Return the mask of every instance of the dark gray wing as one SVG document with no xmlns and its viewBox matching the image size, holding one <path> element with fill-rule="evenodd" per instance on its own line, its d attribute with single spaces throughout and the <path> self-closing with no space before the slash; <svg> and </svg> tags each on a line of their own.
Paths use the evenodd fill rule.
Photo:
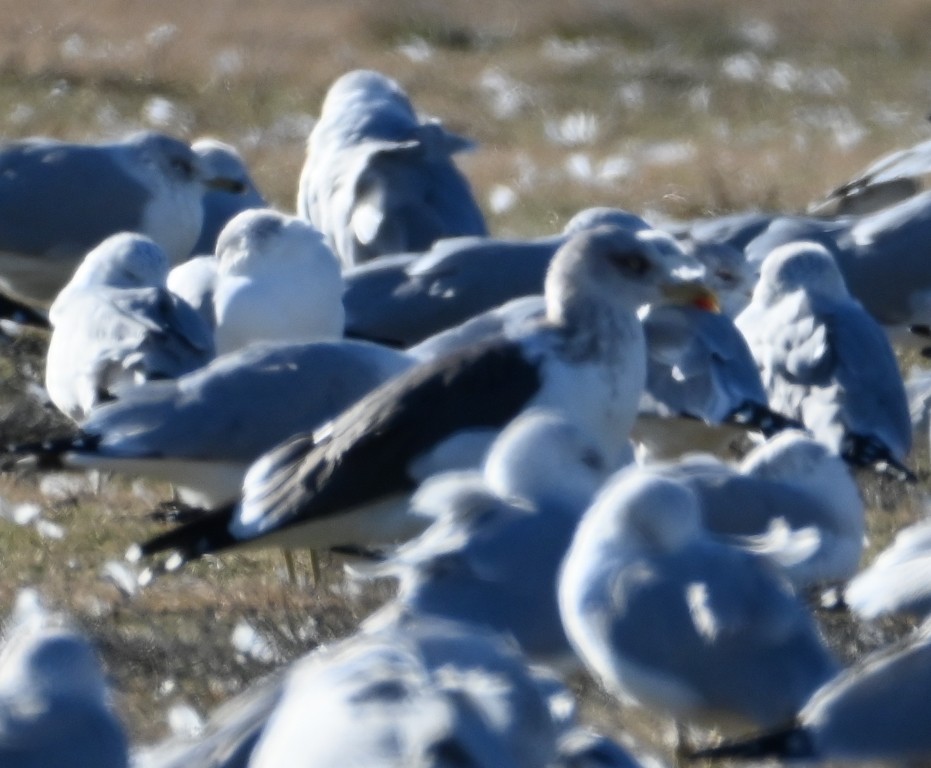
<svg viewBox="0 0 931 768">
<path fill-rule="evenodd" d="M 255 527 L 265 532 L 297 524 L 306 519 L 325 516 L 384 497 L 412 491 L 416 484 L 410 473 L 411 462 L 453 434 L 467 429 L 504 427 L 534 396 L 542 383 L 538 367 L 524 356 L 521 346 L 512 342 L 496 339 L 457 354 L 415 367 L 381 386 L 324 428 L 326 441 L 306 453 L 294 451 L 294 443 L 287 443 L 260 459 L 263 471 L 250 470 L 240 507 L 240 517 L 259 522 Z"/>
</svg>

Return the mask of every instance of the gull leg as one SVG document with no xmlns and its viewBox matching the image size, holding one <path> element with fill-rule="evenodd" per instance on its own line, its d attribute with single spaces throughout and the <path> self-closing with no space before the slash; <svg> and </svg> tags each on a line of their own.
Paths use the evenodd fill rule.
<svg viewBox="0 0 931 768">
<path fill-rule="evenodd" d="M 292 551 L 287 549 L 283 550 L 289 585 L 297 585 L 298 582 L 296 568 Z"/>
</svg>

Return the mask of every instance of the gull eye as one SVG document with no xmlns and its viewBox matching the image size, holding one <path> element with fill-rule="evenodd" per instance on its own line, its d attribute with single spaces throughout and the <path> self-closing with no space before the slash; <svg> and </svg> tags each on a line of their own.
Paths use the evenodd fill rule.
<svg viewBox="0 0 931 768">
<path fill-rule="evenodd" d="M 244 182 L 236 180 L 229 181 L 228 191 L 233 194 L 240 195 L 246 193 L 246 186 Z"/>
<path fill-rule="evenodd" d="M 188 159 L 178 156 L 170 158 L 170 164 L 173 169 L 179 172 L 179 174 L 186 178 L 193 178 L 194 174 L 194 168 L 192 163 Z"/>
<path fill-rule="evenodd" d="M 651 266 L 650 261 L 640 253 L 634 252 L 616 254 L 612 256 L 612 261 L 622 270 L 638 277 L 642 276 L 650 270 Z"/>
<path fill-rule="evenodd" d="M 736 283 L 736 277 L 730 272 L 726 270 L 722 269 L 718 269 L 714 271 L 714 276 L 719 279 L 722 283 L 730 285 Z"/>
<path fill-rule="evenodd" d="M 605 471 L 605 464 L 599 452 L 594 449 L 588 448 L 583 451 L 580 457 L 581 463 L 590 469 L 597 471 Z"/>
</svg>

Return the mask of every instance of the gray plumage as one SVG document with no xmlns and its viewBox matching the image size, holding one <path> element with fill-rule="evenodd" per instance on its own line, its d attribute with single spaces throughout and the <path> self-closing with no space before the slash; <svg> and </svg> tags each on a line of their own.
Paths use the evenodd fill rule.
<svg viewBox="0 0 931 768">
<path fill-rule="evenodd" d="M 530 411 L 512 422 L 495 441 L 486 460 L 484 472 L 451 473 L 426 480 L 410 503 L 435 522 L 418 538 L 400 548 L 384 565 L 375 567 L 376 575 L 390 574 L 400 578 L 398 595 L 385 611 L 444 617 L 474 623 L 515 639 L 528 657 L 547 663 L 569 663 L 572 654 L 560 622 L 556 598 L 556 576 L 577 524 L 597 488 L 614 469 L 579 429 L 553 413 Z"/>
<path fill-rule="evenodd" d="M 471 148 L 472 143 L 446 130 L 438 121 L 419 120 L 406 94 L 395 81 L 370 70 L 357 70 L 343 75 L 331 87 L 322 106 L 320 118 L 308 138 L 307 156 L 299 183 L 297 212 L 321 230 L 345 266 L 361 263 L 382 255 L 424 250 L 441 237 L 487 234 L 482 213 L 473 198 L 468 183 L 452 162 L 452 154 Z"/>
<path fill-rule="evenodd" d="M 110 235 L 128 230 L 149 236 L 164 249 L 173 264 L 188 257 L 200 233 L 203 218 L 202 199 L 208 186 L 227 186 L 227 179 L 213 176 L 187 144 L 169 136 L 153 133 L 140 133 L 111 144 L 78 144 L 38 138 L 8 143 L 0 151 L 0 285 L 14 297 L 35 305 L 48 306 L 69 278 L 84 254 Z"/>
<path fill-rule="evenodd" d="M 168 259 L 162 250 L 148 238 L 127 233 L 112 236 L 91 251 L 52 305 L 50 319 L 53 329 L 46 361 L 46 386 L 52 401 L 66 415 L 79 422 L 97 405 L 117 397 L 121 391 L 146 381 L 177 377 L 203 366 L 214 356 L 214 344 L 211 330 L 191 307 L 167 290 Z"/>
<path fill-rule="evenodd" d="M 790 243 L 775 250 L 763 261 L 761 276 L 750 304 L 735 322 L 745 337 L 756 360 L 773 409 L 800 420 L 820 440 L 855 464 L 890 466 L 897 472 L 908 474 L 902 465 L 911 447 L 912 431 L 907 399 L 895 356 L 880 326 L 847 291 L 843 278 L 830 254 L 815 242 Z"/>
<path fill-rule="evenodd" d="M 103 670 L 88 640 L 67 626 L 60 618 L 47 615 L 32 615 L 17 623 L 6 634 L 0 653 L 0 763 L 6 768 L 126 768 L 128 764 L 128 746 L 123 727 L 109 705 Z"/>
<path fill-rule="evenodd" d="M 345 274 L 346 331 L 348 335 L 408 347 L 514 299 L 542 293 L 545 275 L 554 254 L 573 234 L 602 225 L 616 226 L 631 232 L 653 230 L 641 217 L 618 209 L 593 208 L 581 211 L 568 222 L 562 234 L 529 240 L 507 240 L 484 237 L 451 238 L 438 241 L 425 254 L 411 254 L 383 259 L 348 270 Z M 667 246 L 657 232 L 653 241 L 657 247 Z"/>
<path fill-rule="evenodd" d="M 588 669 L 615 694 L 686 722 L 722 728 L 744 727 L 748 724 L 770 727 L 789 722 L 814 691 L 836 673 L 838 665 L 820 639 L 813 621 L 782 580 L 751 554 L 716 541 L 701 527 L 699 500 L 685 485 L 630 468 L 621 472 L 599 495 L 582 520 L 566 558 L 559 586 L 560 610 L 568 636 Z"/>
<path fill-rule="evenodd" d="M 94 409 L 83 423 L 77 440 L 60 442 L 43 450 L 42 461 L 49 465 L 54 450 L 56 466 L 117 471 L 168 480 L 181 486 L 186 502 L 211 507 L 232 501 L 239 493 L 247 467 L 263 453 L 297 433 L 314 429 L 346 408 L 380 384 L 413 364 L 405 354 L 362 342 L 347 341 L 300 344 L 264 344 L 219 357 L 210 364 L 176 380 L 149 383 L 129 390 L 119 401 Z"/>
<path fill-rule="evenodd" d="M 807 764 L 834 761 L 841 763 L 879 761 L 885 764 L 905 765 L 931 758 L 931 712 L 926 705 L 928 687 L 931 682 L 931 625 L 927 621 L 915 633 L 900 644 L 874 652 L 838 675 L 815 693 L 800 713 L 796 724 L 786 729 L 696 752 L 692 757 L 705 759 L 719 757 L 760 760 L 775 757 L 783 761 L 803 761 Z"/>
</svg>

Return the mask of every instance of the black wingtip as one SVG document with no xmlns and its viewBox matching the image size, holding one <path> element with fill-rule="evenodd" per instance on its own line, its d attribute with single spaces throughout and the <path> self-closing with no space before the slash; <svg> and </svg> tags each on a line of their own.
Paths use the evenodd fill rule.
<svg viewBox="0 0 931 768">
<path fill-rule="evenodd" d="M 806 430 L 801 422 L 774 411 L 762 404 L 746 401 L 727 417 L 726 421 L 757 430 L 763 434 L 767 439 L 787 429 Z"/>
<path fill-rule="evenodd" d="M 37 310 L 6 295 L 0 293 L 0 319 L 23 326 L 27 326 L 44 330 L 52 330 L 47 314 Z"/>
<path fill-rule="evenodd" d="M 356 341 L 365 341 L 378 344 L 387 347 L 399 350 L 406 349 L 408 345 L 403 341 L 398 339 L 364 331 L 347 325 L 344 331 L 344 338 Z"/>
<path fill-rule="evenodd" d="M 75 435 L 54 438 L 38 442 L 23 443 L 7 445 L 4 450 L 5 457 L 0 464 L 0 471 L 6 472 L 27 469 L 39 471 L 56 471 L 68 468 L 61 459 L 65 454 L 75 452 L 90 452 L 96 450 L 100 440 L 100 436 L 80 433 Z"/>
<path fill-rule="evenodd" d="M 731 742 L 708 748 L 686 752 L 686 758 L 690 761 L 723 759 L 725 758 L 743 760 L 763 759 L 769 757 L 779 757 L 785 759 L 807 759 L 816 757 L 815 746 L 809 732 L 802 727 L 797 726 L 791 728 L 739 741 Z"/>
<path fill-rule="evenodd" d="M 330 547 L 329 551 L 335 554 L 366 561 L 374 563 L 381 563 L 386 562 L 389 558 L 389 554 L 383 551 L 361 546 L 349 544 Z"/>
<path fill-rule="evenodd" d="M 140 543 L 134 544 L 127 552 L 126 558 L 134 562 L 166 552 L 170 553 L 164 564 L 164 571 L 176 570 L 189 561 L 234 546 L 237 542 L 229 532 L 229 524 L 232 518 L 234 507 L 230 506 L 221 509 L 203 512 L 199 517 Z"/>
<path fill-rule="evenodd" d="M 914 484 L 919 480 L 913 471 L 893 456 L 889 448 L 872 436 L 865 436 L 848 433 L 844 438 L 841 446 L 840 455 L 849 464 L 860 467 L 870 467 L 879 474 L 887 476 L 898 482 Z"/>
</svg>

